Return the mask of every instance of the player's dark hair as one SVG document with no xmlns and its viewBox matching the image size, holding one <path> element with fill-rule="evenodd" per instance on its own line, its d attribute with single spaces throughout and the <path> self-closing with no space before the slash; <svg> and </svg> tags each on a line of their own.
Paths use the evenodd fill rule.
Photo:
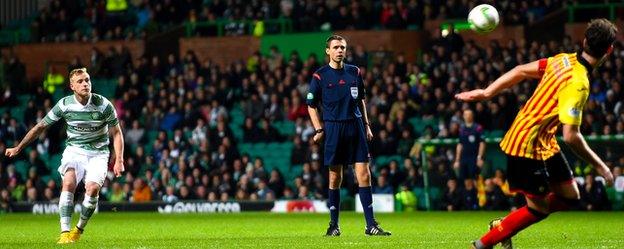
<svg viewBox="0 0 624 249">
<path fill-rule="evenodd" d="M 327 38 L 326 43 L 326 48 L 329 48 L 331 41 L 336 40 L 342 41 L 342 40 L 346 41 L 347 40 L 343 37 L 339 35 L 331 35 L 331 36 Z"/>
<path fill-rule="evenodd" d="M 609 48 L 614 42 L 616 39 L 617 27 L 612 23 L 606 19 L 602 18 L 603 19 L 594 19 L 590 21 L 587 28 L 585 32 L 586 46 L 582 49 L 587 53 L 593 57 L 600 58 L 606 54 Z"/>
</svg>

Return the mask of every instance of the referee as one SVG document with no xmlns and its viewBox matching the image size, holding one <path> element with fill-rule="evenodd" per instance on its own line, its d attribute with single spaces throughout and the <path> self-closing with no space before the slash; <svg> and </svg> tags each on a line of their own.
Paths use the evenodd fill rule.
<svg viewBox="0 0 624 249">
<path fill-rule="evenodd" d="M 306 100 L 310 117 L 315 130 L 314 141 L 319 143 L 326 135 L 324 150 L 324 165 L 329 166 L 329 206 L 331 220 L 325 236 L 340 236 L 340 231 L 338 223 L 340 200 L 340 189 L 344 166 L 354 164 L 356 177 L 358 182 L 360 200 L 363 208 L 366 221 L 365 234 L 386 236 L 392 234 L 380 228 L 373 215 L 371 186 L 371 175 L 368 164 L 370 156 L 368 149 L 367 140 L 371 140 L 373 136 L 368 121 L 365 102 L 365 91 L 360 70 L 356 66 L 345 64 L 343 60 L 346 54 L 347 42 L 342 36 L 332 35 L 326 41 L 326 53 L 330 59 L 329 64 L 322 67 L 313 74 Z M 319 111 L 319 107 L 322 111 L 322 123 Z"/>
</svg>

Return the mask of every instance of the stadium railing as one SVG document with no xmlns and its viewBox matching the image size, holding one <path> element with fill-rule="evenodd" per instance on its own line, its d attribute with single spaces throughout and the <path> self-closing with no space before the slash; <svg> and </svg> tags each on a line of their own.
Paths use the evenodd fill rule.
<svg viewBox="0 0 624 249">
<path fill-rule="evenodd" d="M 5 63 L 1 62 L 2 60 L 2 56 L 0 55 L 0 88 L 3 88 L 4 86 L 5 79 L 4 64 Z"/>
<path fill-rule="evenodd" d="M 620 8 L 624 8 L 624 3 L 602 3 L 598 4 L 576 4 L 570 5 L 567 7 L 568 15 L 568 22 L 572 23 L 575 22 L 575 15 L 577 11 L 585 9 L 585 10 L 589 9 L 594 10 L 608 10 L 608 15 L 610 20 L 615 20 L 617 16 L 616 13 L 616 9 Z"/>
<path fill-rule="evenodd" d="M 190 37 L 195 35 L 196 31 L 200 28 L 216 29 L 216 35 L 219 37 L 224 36 L 225 32 L 225 26 L 232 23 L 239 24 L 244 24 L 246 29 L 246 34 L 253 35 L 255 26 L 258 21 L 254 20 L 237 20 L 233 21 L 227 20 L 216 20 L 218 21 L 200 22 L 184 22 L 186 37 Z M 292 20 L 284 18 L 279 18 L 275 19 L 260 20 L 265 24 L 265 30 L 277 30 L 277 33 L 285 34 L 286 33 L 292 33 L 293 29 Z"/>
<path fill-rule="evenodd" d="M 416 142 L 421 144 L 420 157 L 420 161 L 422 166 L 424 185 L 423 189 L 414 190 L 416 195 L 419 196 L 419 207 L 426 210 L 435 210 L 443 195 L 443 190 L 444 186 L 432 186 L 431 181 L 429 160 L 431 156 L 435 154 L 437 150 L 442 149 L 452 150 L 454 156 L 456 146 L 459 140 L 449 138 L 437 139 L 420 139 Z M 615 135 L 589 135 L 584 137 L 591 147 L 604 161 L 617 161 L 619 156 L 624 155 L 624 134 L 617 134 Z M 506 170 L 506 158 L 498 145 L 502 139 L 500 131 L 493 131 L 485 138 L 486 148 L 485 164 L 481 170 L 481 175 L 488 178 L 492 176 L 497 169 Z M 560 136 L 558 140 L 563 153 L 566 154 L 571 167 L 577 176 L 591 172 L 591 167 L 576 157 L 563 143 Z M 624 193 L 616 193 L 612 186 L 606 190 L 614 210 L 621 210 L 624 206 Z"/>
</svg>

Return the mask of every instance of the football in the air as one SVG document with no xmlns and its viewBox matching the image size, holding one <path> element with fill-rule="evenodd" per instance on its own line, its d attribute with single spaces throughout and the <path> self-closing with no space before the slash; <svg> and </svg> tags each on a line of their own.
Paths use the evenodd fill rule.
<svg viewBox="0 0 624 249">
<path fill-rule="evenodd" d="M 490 32 L 495 29 L 499 22 L 499 14 L 497 10 L 493 6 L 486 4 L 482 4 L 473 8 L 469 13 L 468 18 L 468 22 L 472 25 L 470 25 L 473 30 L 480 33 L 485 33 Z"/>
</svg>

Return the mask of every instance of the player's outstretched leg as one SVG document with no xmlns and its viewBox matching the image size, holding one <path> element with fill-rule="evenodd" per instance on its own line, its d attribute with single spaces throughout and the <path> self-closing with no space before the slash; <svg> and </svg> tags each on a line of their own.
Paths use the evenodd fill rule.
<svg viewBox="0 0 624 249">
<path fill-rule="evenodd" d="M 61 233 L 59 238 L 57 242 L 59 244 L 64 244 L 74 242 L 70 239 L 69 235 L 71 224 L 71 217 L 74 210 L 74 203 L 73 205 L 74 198 L 74 194 L 69 191 L 62 191 L 60 195 L 59 202 L 59 209 L 60 219 Z"/>
<path fill-rule="evenodd" d="M 511 213 L 500 222 L 496 229 L 492 229 L 479 240 L 473 242 L 473 246 L 478 249 L 489 248 L 500 242 L 507 240 L 523 229 L 546 218 L 548 214 L 540 212 L 527 206 L 525 206 Z"/>
<path fill-rule="evenodd" d="M 329 226 L 325 235 L 328 236 L 340 236 L 341 232 L 338 223 L 339 218 L 340 196 L 340 189 L 329 189 L 329 196 L 328 200 L 329 202 L 328 204 L 330 213 L 330 217 L 331 221 L 330 220 Z"/>
<path fill-rule="evenodd" d="M 503 220 L 503 218 L 497 218 L 489 222 L 489 230 L 496 229 L 500 226 Z M 501 248 L 506 249 L 513 249 L 512 240 L 512 238 L 510 237 L 500 242 L 501 246 Z"/>
</svg>

